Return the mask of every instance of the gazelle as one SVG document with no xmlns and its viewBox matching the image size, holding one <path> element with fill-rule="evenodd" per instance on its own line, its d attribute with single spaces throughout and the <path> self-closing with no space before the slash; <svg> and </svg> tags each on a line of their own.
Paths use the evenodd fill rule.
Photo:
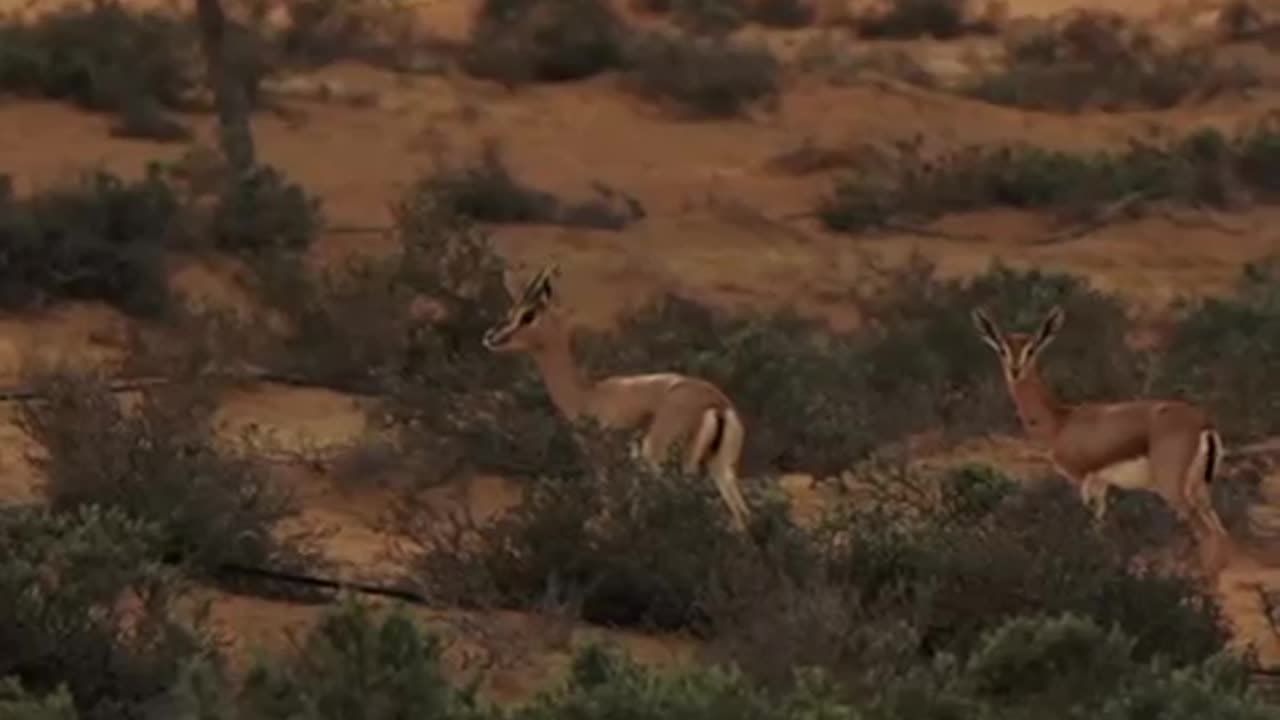
<svg viewBox="0 0 1280 720">
<path fill-rule="evenodd" d="M 706 380 L 674 373 L 661 373 L 610 377 L 594 381 L 584 378 L 572 354 L 570 330 L 553 299 L 552 277 L 557 267 L 548 265 L 531 280 L 502 322 L 487 330 L 482 344 L 494 353 L 523 352 L 532 356 L 555 406 L 570 422 L 589 416 L 606 428 L 645 430 L 639 445 L 639 455 L 653 466 L 660 464 L 674 446 L 682 446 L 682 469 L 691 475 L 705 471 L 713 480 L 737 530 L 744 529 L 750 513 L 736 480 L 736 468 L 743 444 L 744 429 L 732 402 L 720 389 Z"/>
<path fill-rule="evenodd" d="M 1056 399 L 1036 369 L 1039 356 L 1061 330 L 1065 314 L 1057 307 L 1052 309 L 1034 334 L 1012 333 L 1007 335 L 979 309 L 972 314 L 981 338 L 999 354 L 1008 390 L 1029 440 L 1047 450 L 1050 461 L 1079 487 L 1081 498 L 1100 521 L 1105 514 L 1107 486 L 1144 490 L 1158 494 L 1199 537 L 1202 531 L 1209 533 L 1213 557 L 1209 562 L 1215 575 L 1229 537 L 1211 503 L 1209 489 L 1224 454 L 1221 438 L 1201 408 L 1176 400 L 1142 399 L 1108 403 L 1062 404 Z"/>
</svg>

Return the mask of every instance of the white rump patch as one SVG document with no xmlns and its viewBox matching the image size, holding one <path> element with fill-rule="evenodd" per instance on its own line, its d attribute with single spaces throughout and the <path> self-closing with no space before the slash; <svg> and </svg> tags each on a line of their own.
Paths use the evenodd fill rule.
<svg viewBox="0 0 1280 720">
<path fill-rule="evenodd" d="M 1093 473 L 1110 485 L 1129 490 L 1149 488 L 1151 481 L 1151 470 L 1149 461 L 1145 456 L 1109 465 Z"/>
</svg>

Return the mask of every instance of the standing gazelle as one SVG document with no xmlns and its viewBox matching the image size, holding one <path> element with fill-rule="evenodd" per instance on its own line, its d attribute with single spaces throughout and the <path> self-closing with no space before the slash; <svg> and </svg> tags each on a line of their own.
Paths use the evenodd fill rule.
<svg viewBox="0 0 1280 720">
<path fill-rule="evenodd" d="M 656 466 L 664 460 L 672 446 L 683 446 L 682 467 L 687 474 L 706 472 L 712 478 L 736 529 L 744 529 L 750 512 L 737 484 L 736 467 L 743 444 L 744 428 L 732 403 L 720 389 L 705 380 L 674 373 L 664 373 L 610 377 L 593 382 L 583 377 L 572 354 L 570 331 L 554 303 L 551 279 L 557 268 L 550 266 L 540 271 L 530 282 L 503 322 L 489 329 L 482 338 L 484 346 L 494 352 L 524 352 L 532 355 L 553 402 L 570 422 L 586 416 L 606 427 L 621 430 L 644 429 L 639 448 L 642 458 Z"/>
<path fill-rule="evenodd" d="M 1228 534 L 1211 504 L 1209 488 L 1224 454 L 1221 439 L 1202 409 L 1181 401 L 1146 399 L 1107 403 L 1064 404 L 1057 401 L 1041 378 L 1036 365 L 1040 354 L 1059 332 L 1065 319 L 1061 308 L 1054 307 L 1034 334 L 1006 334 L 979 309 L 972 313 L 981 338 L 999 354 L 1006 383 L 1025 432 L 1033 442 L 1048 450 L 1049 460 L 1079 487 L 1083 502 L 1101 519 L 1105 513 L 1107 486 L 1145 490 L 1160 495 L 1197 536 L 1207 533 L 1213 555 L 1209 563 L 1213 575 L 1221 566 Z"/>
</svg>

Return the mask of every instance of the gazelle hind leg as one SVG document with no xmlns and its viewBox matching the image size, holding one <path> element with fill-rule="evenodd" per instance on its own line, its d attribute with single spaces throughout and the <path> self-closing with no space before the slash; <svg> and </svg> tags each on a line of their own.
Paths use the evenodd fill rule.
<svg viewBox="0 0 1280 720">
<path fill-rule="evenodd" d="M 1195 515 L 1203 531 L 1205 547 L 1203 551 L 1206 568 L 1211 576 L 1216 576 L 1226 565 L 1231 548 L 1231 537 L 1212 504 L 1211 483 L 1219 467 L 1222 455 L 1222 443 L 1215 431 L 1206 431 L 1201 433 L 1194 461 L 1189 466 L 1182 485 L 1183 497 L 1190 512 Z"/>
<path fill-rule="evenodd" d="M 742 494 L 736 475 L 736 465 L 741 452 L 744 433 L 741 422 L 733 408 L 710 410 L 718 426 L 719 434 L 719 442 L 714 452 L 706 461 L 707 472 L 711 476 L 730 511 L 734 526 L 738 531 L 745 531 L 750 514 L 749 506 Z"/>
</svg>

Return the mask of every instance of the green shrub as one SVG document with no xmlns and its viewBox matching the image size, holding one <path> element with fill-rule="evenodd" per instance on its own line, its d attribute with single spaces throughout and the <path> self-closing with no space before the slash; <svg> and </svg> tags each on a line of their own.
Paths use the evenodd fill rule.
<svg viewBox="0 0 1280 720">
<path fill-rule="evenodd" d="M 486 0 L 481 5 L 462 61 L 464 69 L 473 75 L 515 85 L 533 82 L 558 82 L 579 80 L 620 66 L 625 27 L 611 5 L 603 0 Z"/>
<path fill-rule="evenodd" d="M 123 510 L 130 516 L 154 524 L 160 535 L 152 557 L 191 564 L 197 571 L 216 578 L 225 564 L 291 569 L 316 561 L 305 531 L 280 537 L 277 524 L 298 512 L 289 497 L 269 483 L 264 467 L 247 453 L 253 437 L 242 438 L 243 450 L 229 450 L 215 443 L 214 396 L 197 381 L 143 392 L 139 406 L 127 412 L 101 377 L 64 370 L 45 370 L 33 378 L 42 400 L 23 402 L 17 424 L 43 451 L 36 463 L 45 476 L 47 493 L 55 510 L 68 510 L 97 505 Z"/>
<path fill-rule="evenodd" d="M 69 717 L 64 702 L 58 699 L 59 687 L 67 687 L 81 718 L 88 720 L 140 716 L 151 701 L 163 695 L 174 681 L 180 661 L 209 654 L 211 646 L 203 630 L 175 610 L 182 590 L 173 571 L 157 564 L 155 548 L 164 542 L 160 528 L 127 518 L 121 511 L 87 507 L 64 514 L 31 508 L 9 507 L 0 512 L 0 537 L 7 551 L 0 565 L 0 676 L 15 678 L 32 694 L 54 694 L 44 703 L 45 717 Z M 19 708 L 0 698 L 0 715 Z"/>
<path fill-rule="evenodd" d="M 1172 107 L 1190 99 L 1202 102 L 1228 92 L 1238 92 L 1261 84 L 1256 72 L 1242 65 L 1223 66 L 1212 49 L 1204 47 L 1171 47 L 1124 15 L 1108 11 L 1077 12 L 1065 22 L 1048 24 L 1029 34 L 1012 38 L 1007 42 L 1008 68 L 979 80 L 966 92 L 987 102 L 1033 109 L 1074 112 L 1094 107 L 1110 111 Z"/>
<path fill-rule="evenodd" d="M 660 101 L 669 101 L 678 108 L 695 116 L 724 117 L 738 115 L 757 102 L 776 97 L 780 84 L 779 62 L 765 47 L 744 44 L 721 36 L 685 38 L 663 33 L 649 33 L 633 41 L 628 51 L 629 84 L 639 94 Z"/>
<path fill-rule="evenodd" d="M 1280 164 L 1280 129 L 1269 119 L 1230 139 L 1214 129 L 1199 130 L 1163 147 L 1136 144 L 1124 152 L 1067 153 L 1020 145 L 966 147 L 937 158 L 926 158 L 911 150 L 901 155 L 888 173 L 863 168 L 849 172 L 819 204 L 818 215 L 829 229 L 842 232 L 857 232 L 904 222 L 928 222 L 946 214 L 1002 206 L 1034 210 L 1052 210 L 1068 219 L 1088 219 L 1114 203 L 1142 204 L 1162 201 L 1194 206 L 1230 207 L 1245 198 L 1273 203 L 1278 187 L 1272 174 Z"/>
</svg>

